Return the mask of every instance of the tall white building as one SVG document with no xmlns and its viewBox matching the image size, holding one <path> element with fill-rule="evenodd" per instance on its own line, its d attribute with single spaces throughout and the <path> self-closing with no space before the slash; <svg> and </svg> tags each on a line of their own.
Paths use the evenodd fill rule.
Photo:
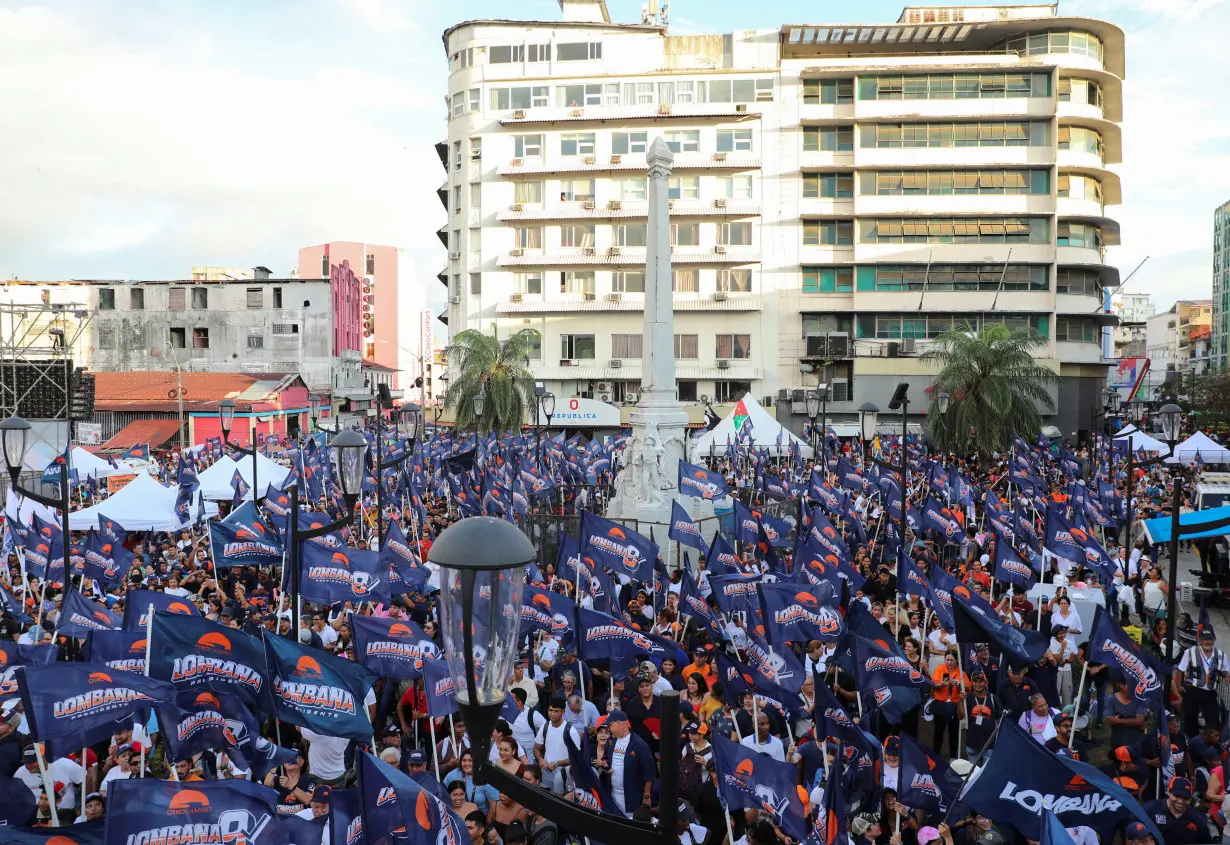
<svg viewBox="0 0 1230 845">
<path fill-rule="evenodd" d="M 1058 17 L 1054 6 L 907 8 L 897 23 L 860 26 L 784 25 L 782 29 L 674 37 L 660 23 L 612 24 L 603 0 L 561 0 L 563 21 L 471 21 L 451 27 L 444 36 L 449 65 L 448 140 L 437 146 L 448 173 L 439 195 L 447 207 L 449 330 L 534 327 L 544 338 L 534 370 L 557 395 L 632 400 L 639 383 L 646 206 L 644 149 L 659 134 L 676 152 L 672 212 L 679 396 L 685 403 L 706 395 L 728 402 L 745 391 L 773 406 L 783 422 L 802 423 L 802 388 L 831 384 L 829 414 L 841 419 L 867 400 L 884 406 L 898 382 L 910 381 L 913 412 L 924 411 L 934 371 L 918 358 L 933 338 L 954 324 L 994 321 L 1037 328 L 1048 340 L 1042 363 L 1059 374 L 1054 421 L 1068 435 L 1087 429 L 1107 372 L 1100 345 L 1105 289 L 1118 285 L 1118 271 L 1104 264 L 1105 246 L 1118 243 L 1118 227 L 1104 207 L 1120 202 L 1120 179 L 1107 167 L 1121 159 L 1123 33 L 1104 21 Z"/>
</svg>

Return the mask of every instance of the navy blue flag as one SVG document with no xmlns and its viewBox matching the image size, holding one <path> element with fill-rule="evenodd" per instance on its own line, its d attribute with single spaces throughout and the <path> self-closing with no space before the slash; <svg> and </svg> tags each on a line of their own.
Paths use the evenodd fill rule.
<svg viewBox="0 0 1230 845">
<path fill-rule="evenodd" d="M 702 553 L 706 551 L 706 544 L 700 531 L 681 504 L 676 500 L 672 504 L 671 524 L 668 533 L 668 539 L 693 548 Z"/>
<path fill-rule="evenodd" d="M 349 623 L 354 637 L 355 659 L 379 676 L 391 678 L 416 679 L 422 676 L 424 661 L 441 657 L 441 650 L 414 621 L 350 614 Z"/>
<path fill-rule="evenodd" d="M 815 828 L 803 845 L 844 845 L 849 841 L 846 831 L 847 806 L 845 798 L 844 781 L 844 749 L 839 745 L 829 772 L 826 776 L 823 791 L 823 814 L 817 817 Z M 821 684 L 816 684 L 817 692 Z"/>
<path fill-rule="evenodd" d="M 109 630 L 91 631 L 83 650 L 86 661 L 104 664 L 113 669 L 145 674 L 147 640 L 144 628 L 137 630 Z"/>
<path fill-rule="evenodd" d="M 909 808 L 923 811 L 929 818 L 942 817 L 955 800 L 963 784 L 962 778 L 950 769 L 947 762 L 937 754 L 927 749 L 906 731 L 900 731 L 900 766 L 898 782 L 898 799 Z"/>
<path fill-rule="evenodd" d="M 148 617 L 148 612 L 151 605 L 156 613 L 200 617 L 200 611 L 187 599 L 152 590 L 128 590 L 125 595 L 124 603 L 123 628 L 128 631 L 140 631 L 144 633 Z"/>
<path fill-rule="evenodd" d="M 746 652 L 748 659 L 748 667 L 752 669 L 753 678 L 757 686 L 765 689 L 772 698 L 786 698 L 783 704 L 790 706 L 795 703 L 787 696 L 780 696 L 772 687 L 776 687 L 798 694 L 806 677 L 804 666 L 789 648 L 775 648 L 754 632 L 749 636 Z"/>
<path fill-rule="evenodd" d="M 243 757 L 236 732 L 232 730 L 232 723 L 223 712 L 219 698 L 209 691 L 189 692 L 178 694 L 173 703 L 163 703 L 156 708 L 159 726 L 159 735 L 167 743 L 169 759 L 174 762 L 190 759 L 196 754 L 208 751 L 225 752 L 233 759 L 242 761 Z"/>
<path fill-rule="evenodd" d="M 1041 833 L 1038 841 L 1040 845 L 1076 845 L 1073 837 L 1051 810 L 1043 809 L 1042 814 L 1042 824 Z"/>
<path fill-rule="evenodd" d="M 805 839 L 809 832 L 807 821 L 808 797 L 806 789 L 797 784 L 798 772 L 794 764 L 780 763 L 765 755 L 742 746 L 723 736 L 714 735 L 713 746 L 718 792 L 727 810 L 756 809 L 765 814 L 789 836 L 797 840 Z"/>
<path fill-rule="evenodd" d="M 625 659 L 644 656 L 651 658 L 659 658 L 674 654 L 648 636 L 609 615 L 578 606 L 576 610 L 577 655 L 580 660 L 603 659 Z"/>
<path fill-rule="evenodd" d="M 61 471 L 62 467 L 68 467 L 68 476 L 70 485 L 77 483 L 77 471 L 71 467 L 70 451 L 67 447 L 65 452 L 54 459 L 47 466 L 43 472 L 40 480 L 42 484 L 59 484 L 61 480 Z"/>
<path fill-rule="evenodd" d="M 832 584 L 827 582 L 808 590 L 799 584 L 765 583 L 758 584 L 766 637 L 770 643 L 803 642 L 815 639 L 825 642 L 838 642 L 845 633 L 845 622 L 836 605 L 837 599 Z"/>
<path fill-rule="evenodd" d="M 789 548 L 791 544 L 790 536 L 793 526 L 787 521 L 759 511 L 752 511 L 760 523 L 760 531 L 774 549 L 780 549 Z"/>
<path fill-rule="evenodd" d="M 697 585 L 690 572 L 685 568 L 681 574 L 679 609 L 681 615 L 699 620 L 702 625 L 708 632 L 711 641 L 717 643 L 724 641 L 726 637 L 723 627 L 719 622 L 715 613 L 701 594 Z"/>
<path fill-rule="evenodd" d="M 253 778 L 259 782 L 271 770 L 294 760 L 298 751 L 281 747 L 263 737 L 261 722 L 238 697 L 230 693 L 201 690 L 194 692 L 181 693 L 180 698 L 193 697 L 193 701 L 200 699 L 202 703 L 207 701 L 226 718 L 228 728 L 234 738 L 232 753 L 228 752 L 238 765 L 251 771 Z"/>
<path fill-rule="evenodd" d="M 380 554 L 370 550 L 346 547 L 333 549 L 309 543 L 303 543 L 300 587 L 302 599 L 325 605 L 351 600 L 355 605 L 368 601 L 385 604 L 390 601 L 388 570 L 388 564 L 382 564 Z"/>
<path fill-rule="evenodd" d="M 948 543 L 957 544 L 962 544 L 966 542 L 967 538 L 961 523 L 955 515 L 953 509 L 943 506 L 935 497 L 928 497 L 923 513 L 923 527 L 936 533 Z"/>
<path fill-rule="evenodd" d="M 522 593 L 520 634 L 536 631 L 543 631 L 554 634 L 565 648 L 570 647 L 573 637 L 572 630 L 575 619 L 576 603 L 567 597 L 553 591 L 544 590 L 525 584 Z"/>
<path fill-rule="evenodd" d="M 121 724 L 128 722 L 139 712 L 146 711 L 153 705 L 173 698 L 174 690 L 168 683 L 131 672 L 115 670 L 101 663 L 55 663 L 45 666 L 28 666 L 18 670 L 18 685 L 32 737 L 46 744 L 49 757 L 53 759 L 77 749 L 108 740 Z"/>
<path fill-rule="evenodd" d="M 117 629 L 121 628 L 121 616 L 108 611 L 102 606 L 87 599 L 77 590 L 69 589 L 62 604 L 61 613 L 57 621 L 56 635 L 80 638 L 85 638 L 92 631 L 98 630 Z"/>
<path fill-rule="evenodd" d="M 259 640 L 239 630 L 231 629 L 203 618 L 165 615 L 155 612 L 150 643 L 149 673 L 151 677 L 170 681 L 179 692 L 188 689 L 204 689 L 233 693 L 257 713 L 266 714 L 272 710 L 273 700 L 269 684 L 264 650 Z"/>
<path fill-rule="evenodd" d="M 444 465 L 447 471 L 451 475 L 459 475 L 473 471 L 475 467 L 475 462 L 476 452 L 475 448 L 471 448 L 465 451 L 444 457 Z"/>
<path fill-rule="evenodd" d="M 759 529 L 758 520 L 753 512 L 736 499 L 734 503 L 733 515 L 734 525 L 734 535 L 737 542 L 748 544 L 754 544 L 758 541 Z"/>
<path fill-rule="evenodd" d="M 126 577 L 134 562 L 134 555 L 121 544 L 91 529 L 82 548 L 84 560 L 83 574 L 87 577 L 101 582 L 108 587 L 112 587 Z"/>
<path fill-rule="evenodd" d="M 1035 572 L 1031 562 L 1024 557 L 1012 546 L 1009 538 L 996 529 L 995 553 L 993 575 L 996 580 L 1004 581 L 1026 590 L 1035 583 Z"/>
<path fill-rule="evenodd" d="M 105 820 L 101 819 L 96 821 L 86 821 L 74 824 L 69 827 L 10 827 L 0 826 L 0 845 L 105 845 Z M 25 787 L 27 794 L 33 803 L 33 794 Z M 65 820 L 66 813 L 61 813 L 61 820 Z"/>
<path fill-rule="evenodd" d="M 930 680 L 893 647 L 886 630 L 883 637 L 873 641 L 850 631 L 850 641 L 859 691 L 874 692 L 881 688 L 902 687 L 923 687 L 932 685 Z"/>
<path fill-rule="evenodd" d="M 1164 701 L 1169 686 L 1167 682 L 1171 674 L 1170 667 L 1142 651 L 1105 610 L 1100 604 L 1096 609 L 1088 646 L 1089 659 L 1107 666 L 1107 672 L 1111 678 L 1124 681 L 1135 698 L 1154 707 Z"/>
<path fill-rule="evenodd" d="M 1030 839 L 1040 836 L 1040 811 L 1050 809 L 1064 825 L 1091 827 L 1107 838 L 1118 825 L 1133 821 L 1143 822 L 1157 843 L 1164 841 L 1152 819 L 1126 790 L 1101 771 L 1067 757 L 1052 754 L 1014 722 L 1001 719 L 991 759 L 965 788 L 960 800 L 976 811 L 1001 823 L 1010 824 Z"/>
<path fill-rule="evenodd" d="M 815 738 L 821 742 L 831 737 L 844 745 L 855 748 L 861 753 L 874 754 L 879 747 L 878 741 L 868 738 L 867 734 L 857 725 L 838 701 L 827 683 L 815 682 L 815 696 L 811 715 L 816 726 Z"/>
<path fill-rule="evenodd" d="M 283 550 L 281 544 L 261 520 L 253 520 L 249 523 L 231 522 L 229 516 L 227 521 L 209 520 L 208 525 L 213 564 L 219 569 L 252 565 L 264 567 L 282 564 Z"/>
<path fill-rule="evenodd" d="M 732 575 L 718 576 L 714 575 L 709 578 L 713 598 L 721 611 L 728 616 L 733 613 L 746 613 L 750 623 L 758 615 L 760 605 L 758 587 L 763 577 L 759 575 Z"/>
<path fill-rule="evenodd" d="M 706 557 L 706 570 L 714 575 L 753 574 L 750 570 L 744 567 L 730 544 L 720 532 L 715 532 Z"/>
<path fill-rule="evenodd" d="M 363 665 L 273 635 L 265 637 L 266 659 L 272 677 L 275 715 L 283 721 L 329 736 L 363 740 L 371 737 L 373 729 L 363 702 L 377 676 Z"/>
<path fill-rule="evenodd" d="M 277 845 L 273 826 L 278 793 L 273 789 L 244 780 L 236 779 L 181 783 L 142 778 L 115 781 L 108 787 L 105 841 L 109 843 L 201 842 L 240 843 L 247 845 Z"/>
<path fill-rule="evenodd" d="M 419 566 L 420 562 L 400 526 L 396 520 L 390 520 L 387 527 L 384 540 L 380 547 L 381 558 L 387 563 L 400 566 L 413 568 Z"/>
<path fill-rule="evenodd" d="M 995 611 L 985 613 L 960 594 L 960 587 L 952 595 L 952 608 L 955 638 L 962 644 L 989 642 L 1003 654 L 1005 658 L 1015 665 L 1033 664 L 1040 660 L 1049 647 L 1049 636 L 1040 632 L 1024 630 L 1002 622 Z"/>
<path fill-rule="evenodd" d="M 561 577 L 573 584 L 577 595 L 588 594 L 593 600 L 593 608 L 603 612 L 610 612 L 617 592 L 609 574 L 589 555 L 581 555 L 579 548 L 579 541 L 567 534 L 561 534 L 557 571 Z"/>
<path fill-rule="evenodd" d="M 330 839 L 325 845 L 360 845 L 364 844 L 362 817 L 362 797 L 358 788 L 332 790 L 330 796 L 330 811 L 329 815 Z"/>
<path fill-rule="evenodd" d="M 812 522 L 808 535 L 800 545 L 817 549 L 822 552 L 825 559 L 834 559 L 841 562 L 850 563 L 851 555 L 848 547 L 837 530 L 826 516 L 818 510 L 813 509 L 811 516 Z"/>
<path fill-rule="evenodd" d="M 0 612 L 6 613 L 12 615 L 18 623 L 23 625 L 34 621 L 34 618 L 25 613 L 23 604 L 8 588 L 0 583 Z"/>
<path fill-rule="evenodd" d="M 427 713 L 433 718 L 443 717 L 458 711 L 456 682 L 446 661 L 442 659 L 428 659 L 423 662 L 423 676 Z"/>
<path fill-rule="evenodd" d="M 678 465 L 678 487 L 680 495 L 711 501 L 723 498 L 729 495 L 729 486 L 726 479 L 721 473 L 708 470 L 701 467 L 681 460 Z"/>
<path fill-rule="evenodd" d="M 614 801 L 609 790 L 600 780 L 590 762 L 592 758 L 587 736 L 582 736 L 580 747 L 575 743 L 571 731 L 564 731 L 564 742 L 567 747 L 570 765 L 569 774 L 575 785 L 574 800 L 583 807 L 595 812 L 602 812 L 623 817 L 623 812 Z"/>
<path fill-rule="evenodd" d="M 32 820 L 37 808 L 37 802 L 29 787 L 23 782 L 4 774 L 0 774 L 0 842 L 4 842 L 3 837 L 6 833 L 14 833 L 10 826 L 23 825 Z M 23 839 L 14 837 L 11 841 L 18 842 L 42 842 L 46 839 Z"/>
<path fill-rule="evenodd" d="M 393 845 L 398 842 L 414 845 L 458 845 L 469 840 L 464 825 L 448 805 L 421 787 L 407 775 L 370 754 L 364 753 L 357 760 L 366 845 Z"/>
<path fill-rule="evenodd" d="M 794 556 L 794 581 L 801 585 L 808 584 L 816 586 L 825 583 L 831 584 L 836 594 L 840 594 L 844 584 L 849 595 L 853 596 L 865 584 L 867 579 L 845 559 L 834 553 L 828 551 L 817 541 L 815 533 L 809 533 L 798 547 Z"/>
<path fill-rule="evenodd" d="M 653 563 L 659 553 L 658 546 L 632 529 L 583 510 L 581 522 L 580 552 L 591 556 L 608 571 L 645 583 L 651 582 L 653 575 Z"/>
</svg>

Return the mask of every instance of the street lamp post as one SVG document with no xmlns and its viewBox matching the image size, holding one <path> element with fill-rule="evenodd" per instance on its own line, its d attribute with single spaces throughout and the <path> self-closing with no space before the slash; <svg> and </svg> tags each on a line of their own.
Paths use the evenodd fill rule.
<svg viewBox="0 0 1230 845">
<path fill-rule="evenodd" d="M 401 425 L 405 423 L 406 433 L 410 440 L 410 448 L 400 456 L 389 461 L 383 460 L 383 411 L 391 408 L 391 403 L 385 403 L 377 398 L 375 444 L 376 495 L 377 499 L 376 535 L 380 549 L 384 548 L 383 474 L 385 470 L 395 468 L 405 461 L 413 451 L 420 424 L 419 411 L 412 408 L 404 409 L 398 413 L 399 421 L 394 429 L 401 434 Z"/>
<path fill-rule="evenodd" d="M 64 576 L 66 586 L 71 582 L 69 522 L 70 497 L 69 484 L 69 469 L 67 460 L 60 460 L 59 498 L 47 497 L 21 487 L 18 483 L 18 478 L 24 465 L 29 446 L 30 423 L 22 418 L 13 416 L 0 422 L 0 442 L 10 478 L 12 490 L 17 493 L 45 506 L 59 509 L 61 513 Z M 64 451 L 71 445 L 71 437 Z"/>
<path fill-rule="evenodd" d="M 1182 502 L 1182 464 L 1176 460 L 1172 474 L 1171 529 L 1169 548 L 1169 588 L 1167 592 L 1167 630 L 1165 659 L 1172 660 L 1176 615 L 1179 534 L 1180 530 L 1180 509 Z M 1183 410 L 1175 404 L 1166 404 L 1158 412 L 1171 458 L 1175 453 Z"/>
<path fill-rule="evenodd" d="M 233 425 L 236 403 L 229 398 L 222 400 L 218 403 L 220 426 L 222 431 L 224 443 L 235 451 L 245 456 L 250 455 L 252 459 L 252 487 L 254 504 L 259 505 L 261 501 L 258 484 L 257 473 L 257 450 L 250 417 L 249 418 L 249 433 L 251 440 L 251 446 L 246 448 L 232 442 L 229 437 Z"/>
<path fill-rule="evenodd" d="M 1134 511 L 1133 502 L 1135 486 L 1134 472 L 1138 468 L 1143 468 L 1164 461 L 1165 455 L 1137 462 L 1133 446 L 1133 433 L 1129 432 L 1127 436 L 1127 482 L 1125 499 L 1126 513 L 1124 540 L 1124 547 L 1130 555 L 1132 541 L 1131 534 Z M 1135 429 L 1139 432 L 1147 403 L 1140 400 L 1134 400 L 1128 403 L 1128 413 Z M 1113 467 L 1113 438 L 1111 444 L 1111 458 Z"/>
<path fill-rule="evenodd" d="M 320 414 L 321 404 L 321 400 L 319 396 L 311 396 L 309 401 L 310 407 L 310 427 L 312 432 L 321 431 L 332 434 L 336 434 L 340 430 L 340 426 L 336 426 L 331 429 L 321 426 L 318 421 Z"/>
<path fill-rule="evenodd" d="M 864 467 L 867 464 L 869 444 L 875 438 L 879 409 L 874 403 L 867 402 L 859 407 L 860 423 L 860 433 L 862 437 L 862 454 Z"/>
<path fill-rule="evenodd" d="M 334 475 L 338 480 L 346 507 L 346 515 L 335 522 L 303 529 L 299 527 L 299 498 L 296 490 L 290 496 L 290 514 L 288 522 L 287 565 L 290 569 L 292 628 L 297 639 L 300 628 L 300 544 L 340 530 L 351 524 L 362 485 L 365 454 L 368 446 L 366 438 L 357 431 L 347 430 L 335 435 L 330 444 L 335 470 Z"/>
<path fill-rule="evenodd" d="M 475 426 L 476 434 L 479 430 L 481 421 L 485 408 L 486 401 L 485 397 L 481 392 L 472 397 L 472 409 L 475 420 Z"/>
<path fill-rule="evenodd" d="M 537 397 L 535 412 L 536 420 L 540 411 L 548 419 L 548 428 L 555 409 L 555 395 L 551 392 L 544 392 Z M 542 462 L 541 441 L 541 432 L 540 427 L 536 425 L 535 431 L 536 437 L 536 461 L 541 471 Z"/>
<path fill-rule="evenodd" d="M 820 407 L 821 403 L 819 391 L 809 391 L 806 395 L 805 408 L 809 422 L 810 444 L 813 450 L 813 462 L 818 461 L 816 421 L 820 412 Z"/>
<path fill-rule="evenodd" d="M 935 398 L 936 409 L 941 416 L 945 416 L 950 408 L 951 398 L 950 393 L 942 392 Z M 941 448 L 941 463 L 946 467 L 947 452 Z"/>
<path fill-rule="evenodd" d="M 661 695 L 661 724 L 659 825 L 655 825 L 595 812 L 541 789 L 489 762 L 491 735 L 505 703 L 507 681 L 517 658 L 521 597 L 526 564 L 535 560 L 535 548 L 521 531 L 504 520 L 487 517 L 471 517 L 459 521 L 441 533 L 429 552 L 428 559 L 440 567 L 440 619 L 446 660 L 456 686 L 458 708 L 464 716 L 473 748 L 475 784 L 492 786 L 539 815 L 580 836 L 611 842 L 636 842 L 640 845 L 678 845 L 677 825 L 678 787 L 681 736 L 678 691 L 670 690 Z M 571 742 L 570 732 L 565 732 L 566 742 Z"/>
</svg>

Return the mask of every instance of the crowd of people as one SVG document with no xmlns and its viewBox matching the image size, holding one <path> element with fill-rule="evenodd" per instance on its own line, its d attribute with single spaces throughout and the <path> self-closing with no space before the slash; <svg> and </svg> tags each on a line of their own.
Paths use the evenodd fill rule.
<svg viewBox="0 0 1230 845">
<path fill-rule="evenodd" d="M 904 490 L 874 481 L 883 474 L 861 447 L 829 437 L 816 461 L 795 446 L 774 456 L 736 442 L 708 465 L 740 505 L 721 521 L 734 563 L 718 561 L 712 536 L 687 556 L 678 545 L 650 580 L 602 572 L 560 536 L 581 509 L 598 510 L 605 497 L 582 484 L 565 485 L 564 464 L 594 457 L 576 438 L 551 440 L 539 465 L 516 437 L 477 443 L 477 463 L 457 474 L 445 459 L 466 450 L 465 439 L 441 432 L 424 437 L 389 488 L 383 520 L 408 539 L 414 562 L 431 573 L 386 602 L 304 603 L 297 632 L 280 566 L 217 566 L 206 525 L 191 524 L 176 532 L 127 532 L 133 565 L 113 585 L 82 577 L 40 577 L 29 570 L 15 531 L 6 531 L 0 675 L 0 779 L 14 778 L 35 798 L 33 814 L 8 823 L 36 827 L 103 821 L 115 781 L 142 778 L 195 782 L 256 779 L 277 792 L 276 813 L 321 823 L 328 843 L 335 793 L 357 786 L 358 757 L 369 751 L 448 805 L 475 845 L 561 845 L 581 838 L 475 776 L 479 764 L 495 766 L 557 795 L 592 806 L 591 784 L 596 784 L 600 810 L 651 823 L 660 815 L 663 721 L 663 694 L 679 693 L 678 837 L 686 845 L 772 845 L 803 840 L 834 845 L 828 813 L 840 789 L 840 827 L 855 845 L 986 845 L 1042 838 L 1038 831 L 984 813 L 944 792 L 939 803 L 914 802 L 902 775 L 917 750 L 963 783 L 993 763 L 1004 724 L 1016 725 L 1050 754 L 1096 767 L 1137 802 L 1147 819 L 1119 818 L 1112 827 L 1062 818 L 1072 841 L 1184 844 L 1214 842 L 1225 828 L 1227 718 L 1218 686 L 1230 676 L 1230 662 L 1207 619 L 1167 618 L 1168 576 L 1142 522 L 1168 513 L 1170 472 L 1154 465 L 1127 475 L 1123 455 L 1102 442 L 1074 453 L 1060 444 L 1017 442 L 1001 456 L 945 456 L 887 438 L 865 447 L 886 460 L 907 449 L 912 469 Z M 523 524 L 540 552 L 526 583 L 641 632 L 659 648 L 630 660 L 587 656 L 577 627 L 527 630 L 508 685 L 509 705 L 495 729 L 487 761 L 475 761 L 462 713 L 439 713 L 423 677 L 379 677 L 364 699 L 371 739 L 339 737 L 262 716 L 262 736 L 290 753 L 263 774 L 221 748 L 175 760 L 153 714 L 123 726 L 106 742 L 44 760 L 27 720 L 17 669 L 40 644 L 56 663 L 88 659 L 90 638 L 63 633 L 66 602 L 74 592 L 123 618 L 130 590 L 154 591 L 191 603 L 200 618 L 256 636 L 285 638 L 321 652 L 362 663 L 351 620 L 357 615 L 411 623 L 443 653 L 437 576 L 429 560 L 433 539 L 474 508 L 457 500 L 459 474 L 486 511 L 484 473 L 503 481 L 509 462 L 549 489 L 501 515 Z M 909 677 L 906 696 L 870 688 L 845 636 L 766 637 L 762 614 L 727 603 L 716 584 L 732 578 L 805 585 L 804 541 L 825 518 L 850 559 L 839 561 L 829 604 L 841 615 L 841 631 L 856 629 Z M 971 642 L 933 592 L 908 586 L 903 559 L 931 585 L 948 578 L 1010 629 L 1044 634 L 1041 658 L 1025 663 L 990 635 Z M 1097 605 L 1123 635 L 1166 672 L 1154 706 L 1142 700 L 1134 681 L 1090 645 Z M 1106 555 L 1097 562 L 1050 543 L 1049 508 L 1088 528 Z M 375 493 L 367 489 L 343 541 L 354 548 L 378 548 Z M 805 822 L 794 824 L 778 787 L 756 781 L 760 758 L 789 767 Z M 1008 542 L 1035 571 L 1023 584 L 996 578 Z M 747 801 L 731 802 L 732 754 L 747 755 Z M 869 779 L 846 737 L 860 735 L 873 746 Z M 304 443 L 291 440 L 274 457 L 289 468 L 301 467 Z M 180 454 L 156 457 L 153 472 L 169 480 L 179 475 Z M 898 537 L 899 511 L 917 507 L 920 519 Z M 785 523 L 793 532 L 780 543 L 770 541 L 765 527 Z M 746 510 L 762 527 L 747 539 L 738 523 Z M 931 501 L 955 530 L 933 531 Z M 215 456 L 207 448 L 192 458 L 199 471 Z M 772 495 L 773 482 L 784 485 L 793 498 Z M 994 524 L 1005 513 L 1011 517 L 1007 534 Z M 81 502 L 105 500 L 96 486 Z"/>
</svg>

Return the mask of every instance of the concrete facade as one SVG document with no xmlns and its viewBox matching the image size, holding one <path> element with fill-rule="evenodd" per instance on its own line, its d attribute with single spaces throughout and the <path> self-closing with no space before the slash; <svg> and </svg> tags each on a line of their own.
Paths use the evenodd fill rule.
<svg viewBox="0 0 1230 845">
<path fill-rule="evenodd" d="M 1214 213 L 1214 235 L 1212 291 L 1212 314 L 1209 364 L 1212 370 L 1224 373 L 1230 365 L 1230 200 L 1216 209 Z"/>
<path fill-rule="evenodd" d="M 1150 317 L 1146 324 L 1146 353 L 1150 360 L 1150 369 L 1145 381 L 1149 399 L 1168 381 L 1208 372 L 1210 364 L 1210 346 L 1213 306 L 1211 300 L 1177 301 L 1168 311 Z"/>
<path fill-rule="evenodd" d="M 851 421 L 862 401 L 885 405 L 899 381 L 909 380 L 916 413 L 934 374 L 917 358 L 947 325 L 990 320 L 1032 326 L 1048 339 L 1041 362 L 1059 375 L 1058 401 L 1106 377 L 1102 345 L 1106 289 L 1118 286 L 1118 270 L 1105 265 L 1105 246 L 1118 244 L 1118 227 L 1104 208 L 1120 202 L 1119 178 L 1109 167 L 1121 160 L 1123 33 L 1104 21 L 1056 17 L 1054 6 L 907 8 L 897 23 L 860 26 L 795 25 L 721 35 L 675 36 L 656 24 L 612 24 L 603 3 L 563 0 L 564 22 L 470 21 L 446 31 L 448 138 L 436 146 L 447 174 L 438 192 L 451 221 L 438 233 L 446 245 L 449 330 L 536 328 L 544 340 L 533 370 L 559 396 L 602 398 L 617 404 L 635 402 L 641 380 L 646 148 L 661 135 L 676 153 L 671 199 L 678 396 L 687 404 L 706 394 L 721 403 L 749 391 L 796 430 L 803 422 L 802 389 L 830 384 L 829 417 Z M 1088 431 L 1096 401 L 1058 402 L 1050 421 L 1069 436 Z"/>
</svg>

